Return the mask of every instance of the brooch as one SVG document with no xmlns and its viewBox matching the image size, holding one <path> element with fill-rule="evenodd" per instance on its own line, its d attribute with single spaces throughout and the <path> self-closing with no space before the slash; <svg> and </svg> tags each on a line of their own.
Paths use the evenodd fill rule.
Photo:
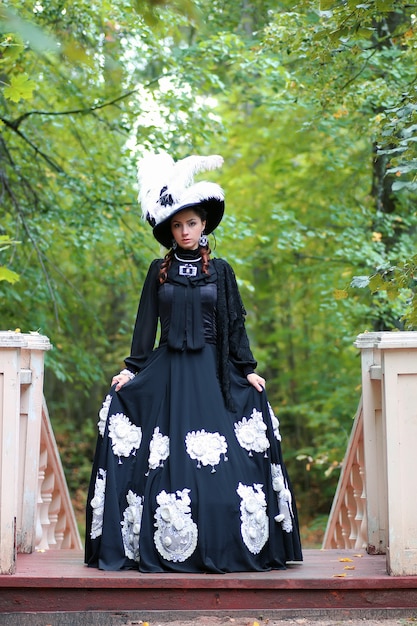
<svg viewBox="0 0 417 626">
<path fill-rule="evenodd" d="M 197 274 L 197 267 L 190 264 L 185 264 L 187 265 L 180 265 L 179 268 L 179 275 L 183 276 L 192 277 L 196 276 Z"/>
</svg>

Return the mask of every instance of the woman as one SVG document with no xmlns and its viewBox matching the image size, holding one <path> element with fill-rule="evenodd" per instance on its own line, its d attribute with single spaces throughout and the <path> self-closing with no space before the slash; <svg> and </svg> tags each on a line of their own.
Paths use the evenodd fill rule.
<svg viewBox="0 0 417 626">
<path fill-rule="evenodd" d="M 126 368 L 113 378 L 111 390 L 100 411 L 99 432 L 87 504 L 86 564 L 108 570 L 135 568 L 142 572 L 221 572 L 285 569 L 287 561 L 302 560 L 296 509 L 286 469 L 281 456 L 279 425 L 265 394 L 265 380 L 255 372 L 256 365 L 245 329 L 244 310 L 232 268 L 222 259 L 211 259 L 207 237 L 220 223 L 224 210 L 224 191 L 215 183 L 192 181 L 195 173 L 221 166 L 223 159 L 215 154 L 209 157 L 191 156 L 176 163 L 166 154 L 151 156 L 139 163 L 139 200 L 157 241 L 170 250 L 164 259 L 153 260 L 143 287 L 129 356 L 125 361 Z M 159 322 L 160 332 L 159 347 L 154 347 Z"/>
</svg>

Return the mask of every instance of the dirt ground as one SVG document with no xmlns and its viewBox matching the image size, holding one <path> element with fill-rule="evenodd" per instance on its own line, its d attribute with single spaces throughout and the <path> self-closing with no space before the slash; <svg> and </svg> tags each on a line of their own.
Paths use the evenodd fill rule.
<svg viewBox="0 0 417 626">
<path fill-rule="evenodd" d="M 351 618 L 345 619 L 342 614 L 340 618 L 319 616 L 289 618 L 282 619 L 254 617 L 224 617 L 202 616 L 191 619 L 176 619 L 167 621 L 153 620 L 148 622 L 144 621 L 126 621 L 123 626 L 311 626 L 415 626 L 417 623 L 417 608 L 416 611 L 410 611 L 410 616 L 406 614 L 395 617 L 377 617 L 369 618 L 363 617 Z"/>
<path fill-rule="evenodd" d="M 302 617 L 299 613 L 295 616 L 278 617 L 252 614 L 242 612 L 231 617 L 223 614 L 200 616 L 184 615 L 175 611 L 158 612 L 146 615 L 136 612 L 110 612 L 36 613 L 28 614 L 18 613 L 0 614 L 0 626 L 175 626 L 417 626 L 417 609 L 413 610 L 390 610 L 358 611 L 352 617 L 352 613 L 321 611 Z"/>
</svg>

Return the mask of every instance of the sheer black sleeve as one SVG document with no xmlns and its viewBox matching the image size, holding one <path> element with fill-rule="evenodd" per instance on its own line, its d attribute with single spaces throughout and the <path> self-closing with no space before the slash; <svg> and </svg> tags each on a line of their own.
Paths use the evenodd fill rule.
<svg viewBox="0 0 417 626">
<path fill-rule="evenodd" d="M 138 308 L 132 339 L 130 356 L 125 359 L 126 368 L 135 373 L 139 372 L 154 348 L 158 322 L 158 278 L 161 259 L 156 259 L 151 263 L 143 286 Z"/>
</svg>

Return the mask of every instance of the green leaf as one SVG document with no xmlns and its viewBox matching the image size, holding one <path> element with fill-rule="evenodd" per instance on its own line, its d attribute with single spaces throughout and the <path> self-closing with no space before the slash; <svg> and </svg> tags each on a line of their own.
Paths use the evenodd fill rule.
<svg viewBox="0 0 417 626">
<path fill-rule="evenodd" d="M 22 19 L 21 15 L 23 12 L 20 6 L 15 11 L 10 8 L 5 8 L 0 5 L 0 24 L 3 24 L 16 37 L 18 41 L 27 41 L 33 50 L 40 52 L 44 52 L 48 50 L 53 51 L 58 51 L 58 46 L 56 40 L 40 28 L 35 25 L 33 18 L 33 11 L 28 20 Z"/>
<path fill-rule="evenodd" d="M 94 67 L 94 59 L 89 56 L 88 55 L 85 50 L 78 42 L 74 41 L 70 41 L 67 45 L 64 46 L 63 51 L 69 60 L 75 64 L 79 65 L 81 63 L 88 66 L 92 68 Z"/>
<path fill-rule="evenodd" d="M 13 63 L 17 59 L 24 49 L 24 45 L 22 40 L 20 36 L 14 33 L 5 33 L 0 41 L 0 48 L 1 52 L 0 57 L 0 64 L 4 65 Z M 1 14 L 0 17 L 1 20 Z"/>
<path fill-rule="evenodd" d="M 334 8 L 335 2 L 332 0 L 320 0 L 320 11 L 330 11 Z"/>
<path fill-rule="evenodd" d="M 3 266 L 0 266 L 0 281 L 6 281 L 12 284 L 18 281 L 20 277 L 17 273 Z"/>
<path fill-rule="evenodd" d="M 354 276 L 352 279 L 351 283 L 351 287 L 354 288 L 364 288 L 368 286 L 370 281 L 370 280 L 369 276 Z"/>
<path fill-rule="evenodd" d="M 376 10 L 379 12 L 390 12 L 394 10 L 395 10 L 395 8 L 396 2 L 391 0 L 376 0 Z"/>
<path fill-rule="evenodd" d="M 407 190 L 413 191 L 417 190 L 417 182 L 405 181 L 403 182 L 399 181 L 395 181 L 392 186 L 392 190 L 395 191 L 399 191 L 403 189 L 409 189 Z"/>
<path fill-rule="evenodd" d="M 371 277 L 369 281 L 369 285 L 370 289 L 374 292 L 386 286 L 386 283 L 381 275 L 381 274 L 378 273 Z"/>
<path fill-rule="evenodd" d="M 30 79 L 28 75 L 26 73 L 13 76 L 12 77 L 9 85 L 4 88 L 4 96 L 8 99 L 16 103 L 20 101 L 21 99 L 26 100 L 30 99 L 36 86 L 36 82 L 34 80 Z"/>
<path fill-rule="evenodd" d="M 7 235 L 0 235 L 0 252 L 1 252 L 6 249 L 13 245 L 19 244 L 22 242 L 14 240 L 13 240 Z M 1 128 L 1 123 L 0 126 Z"/>
</svg>

